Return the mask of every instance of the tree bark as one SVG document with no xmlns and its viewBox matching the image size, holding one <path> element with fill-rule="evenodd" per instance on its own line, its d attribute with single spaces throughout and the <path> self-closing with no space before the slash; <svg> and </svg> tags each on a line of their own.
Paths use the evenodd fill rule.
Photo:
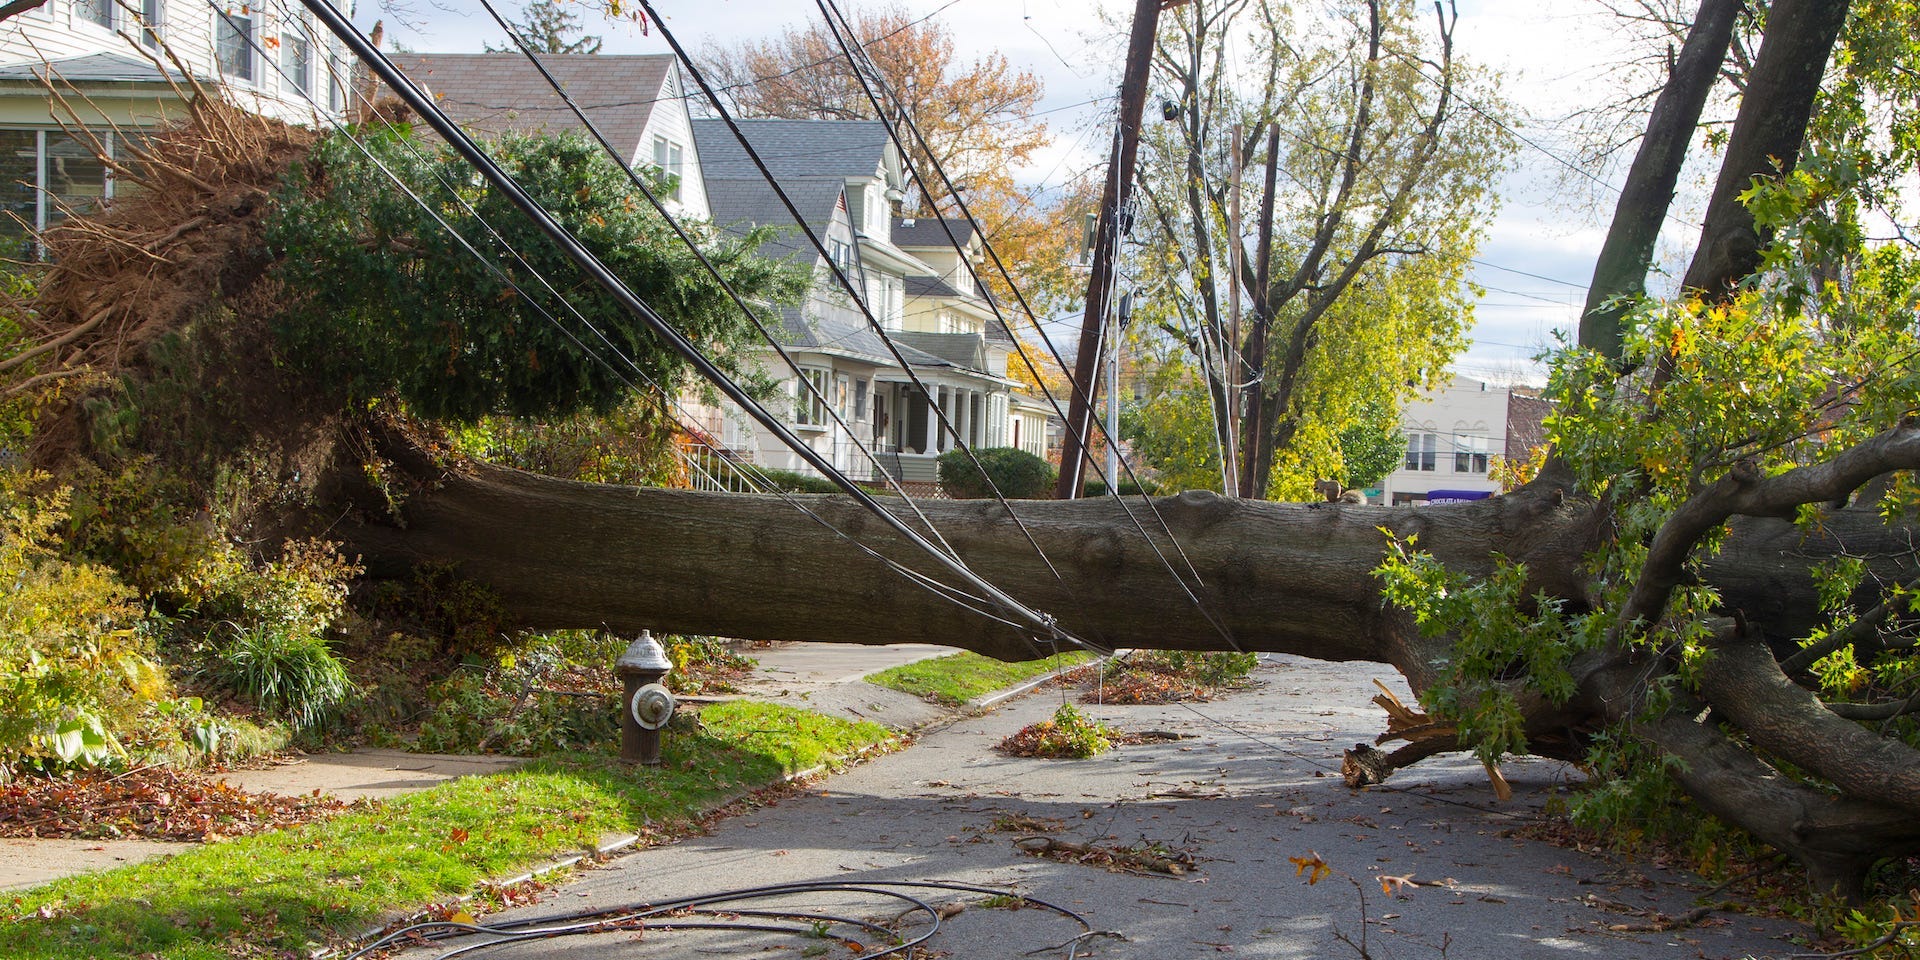
<svg viewBox="0 0 1920 960">
<path fill-rule="evenodd" d="M 935 576 L 936 566 L 848 498 L 822 495 L 783 497 L 622 487 L 563 481 L 473 462 L 440 468 L 389 436 L 382 455 L 421 482 L 392 523 L 365 520 L 340 532 L 378 575 L 397 574 L 418 563 L 448 564 L 498 594 L 512 623 L 539 629 L 588 627 L 714 634 L 749 639 L 868 643 L 936 642 L 1013 660 L 1043 655 L 1028 632 L 967 609 L 907 579 L 850 542 L 867 543 L 877 555 Z M 1448 641 L 1420 636 L 1403 614 L 1384 608 L 1373 571 L 1384 557 L 1384 528 L 1468 574 L 1489 572 L 1495 554 L 1528 564 L 1533 590 L 1584 605 L 1589 587 L 1580 560 L 1601 529 L 1594 503 L 1570 498 L 1550 477 L 1516 494 L 1473 503 L 1421 509 L 1244 501 L 1198 492 L 1152 500 L 1017 501 L 1012 504 L 1061 575 L 1057 579 L 996 502 L 927 500 L 919 506 L 972 569 L 1027 604 L 1057 617 L 1064 630 L 1097 645 L 1281 652 L 1334 661 L 1363 660 L 1392 664 L 1423 689 Z M 1772 518 L 1736 520 L 1728 545 L 1705 571 L 1727 602 L 1772 636 L 1800 635 L 1802 611 L 1818 607 L 1808 563 L 1846 548 L 1854 555 L 1876 556 L 1874 575 L 1906 581 L 1920 573 L 1903 528 L 1885 526 L 1871 506 L 1831 511 L 1816 536 Z"/>
<path fill-rule="evenodd" d="M 1650 116 L 1647 130 L 1619 197 L 1609 232 L 1599 255 L 1579 327 L 1579 343 L 1616 360 L 1620 357 L 1626 306 L 1614 300 L 1643 294 L 1646 274 L 1701 113 L 1725 58 L 1737 18 L 1744 5 L 1743 0 L 1704 0 Z"/>
<path fill-rule="evenodd" d="M 1768 10 L 1768 23 L 1736 119 L 1702 229 L 1699 247 L 1682 284 L 1712 300 L 1726 297 L 1734 285 L 1757 268 L 1765 238 L 1756 230 L 1753 218 L 1739 198 L 1755 180 L 1791 170 L 1802 147 L 1814 99 L 1849 6 L 1847 0 L 1777 0 Z"/>
</svg>

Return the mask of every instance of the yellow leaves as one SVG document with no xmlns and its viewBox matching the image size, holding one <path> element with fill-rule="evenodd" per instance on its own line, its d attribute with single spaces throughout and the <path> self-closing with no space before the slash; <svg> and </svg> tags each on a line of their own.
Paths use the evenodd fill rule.
<svg viewBox="0 0 1920 960">
<path fill-rule="evenodd" d="M 1420 884 L 1413 879 L 1413 872 L 1399 876 L 1383 875 L 1376 878 L 1380 884 L 1383 894 L 1392 896 L 1402 892 L 1405 887 L 1412 886 L 1416 887 Z"/>
<path fill-rule="evenodd" d="M 1683 358 L 1691 355 L 1694 351 L 1696 339 L 1692 331 L 1683 323 L 1676 323 L 1669 332 L 1666 347 L 1669 355 L 1676 358 Z"/>
<path fill-rule="evenodd" d="M 1315 851 L 1309 851 L 1308 855 L 1301 857 L 1289 857 L 1289 861 L 1296 866 L 1296 876 L 1306 876 L 1309 885 L 1314 885 L 1332 873 L 1332 869 Z"/>
</svg>

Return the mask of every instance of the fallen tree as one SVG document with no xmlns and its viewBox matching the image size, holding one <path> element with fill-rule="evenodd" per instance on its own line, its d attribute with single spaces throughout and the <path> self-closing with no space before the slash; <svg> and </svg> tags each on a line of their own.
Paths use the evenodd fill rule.
<svg viewBox="0 0 1920 960">
<path fill-rule="evenodd" d="M 202 103 L 195 136 L 157 144 L 160 188 L 47 238 L 59 257 L 40 284 L 18 373 L 39 378 L 81 370 L 120 377 L 117 396 L 150 397 L 154 385 L 207 367 L 157 362 L 154 345 L 201 324 L 223 360 L 273 371 L 251 392 L 175 390 L 168 422 L 207 423 L 275 442 L 254 468 L 300 490 L 234 520 L 279 528 L 301 522 L 269 509 L 296 499 L 310 529 L 344 541 L 376 577 L 444 567 L 489 588 L 510 625 L 687 631 L 749 638 L 871 643 L 928 640 L 1020 660 L 1078 638 L 1094 645 L 1261 651 L 1388 664 L 1405 675 L 1428 712 L 1395 717 L 1396 751 L 1360 750 L 1350 779 L 1360 786 L 1435 753 L 1472 749 L 1490 763 L 1523 751 L 1579 759 L 1597 733 L 1649 745 L 1701 806 L 1798 858 L 1819 888 L 1856 896 L 1873 861 L 1920 850 L 1912 678 L 1920 433 L 1920 342 L 1910 297 L 1918 270 L 1900 249 L 1868 249 L 1843 228 L 1866 187 L 1829 156 L 1795 167 L 1846 4 L 1777 0 L 1740 114 L 1688 282 L 1702 295 L 1676 302 L 1618 301 L 1556 369 L 1558 456 L 1523 490 L 1485 502 L 1420 509 L 1254 503 L 1205 495 L 1050 503 L 888 502 L 909 527 L 936 529 L 970 570 L 1059 622 L 1058 637 L 1007 616 L 848 499 L 728 495 L 589 484 L 513 471 L 450 453 L 433 426 L 386 414 L 372 383 L 320 378 L 399 370 L 418 406 L 442 357 L 356 356 L 324 341 L 328 314 L 361 310 L 348 298 L 317 302 L 298 285 L 328 276 L 296 229 L 266 230 L 267 209 L 322 192 L 339 169 L 309 165 L 289 189 L 260 165 L 205 149 L 223 125 L 267 135 Z M 1635 170 L 1633 223 L 1644 225 L 1693 125 L 1724 31 L 1703 27 L 1690 39 Z M 116 456 L 99 439 L 152 449 L 155 424 L 114 435 L 115 404 L 72 398 L 41 435 L 40 460 Z M 330 249 L 417 258 L 425 238 L 385 228 L 336 232 Z M 457 416 L 497 406 L 486 357 L 460 352 L 461 402 L 427 406 Z M 1609 252 L 1606 282 L 1634 295 L 1653 235 L 1643 228 Z M 549 336 L 537 341 L 544 394 L 520 413 L 561 406 L 569 347 Z M 378 350 L 394 326 L 357 314 L 337 329 L 372 331 L 361 350 Z M 305 318 L 301 341 L 271 335 L 283 312 Z M 446 350 L 478 350 L 474 339 L 423 327 Z M 378 205 L 341 202 L 341 223 Z M 184 309 L 187 292 L 220 311 Z"/>
</svg>

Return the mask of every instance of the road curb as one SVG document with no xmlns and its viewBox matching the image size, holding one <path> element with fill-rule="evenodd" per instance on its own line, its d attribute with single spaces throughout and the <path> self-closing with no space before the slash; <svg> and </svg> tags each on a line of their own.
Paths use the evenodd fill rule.
<svg viewBox="0 0 1920 960">
<path fill-rule="evenodd" d="M 1033 678 L 1001 691 L 978 698 L 965 704 L 961 709 L 974 710 L 988 710 L 1002 703 L 1029 692 L 1054 680 L 1068 671 L 1060 673 L 1052 673 Z M 1085 664 L 1076 666 L 1070 669 L 1077 670 L 1086 667 L 1096 667 L 1104 669 L 1107 665 L 1124 660 L 1131 650 L 1117 650 L 1112 653 L 1097 658 Z"/>
</svg>

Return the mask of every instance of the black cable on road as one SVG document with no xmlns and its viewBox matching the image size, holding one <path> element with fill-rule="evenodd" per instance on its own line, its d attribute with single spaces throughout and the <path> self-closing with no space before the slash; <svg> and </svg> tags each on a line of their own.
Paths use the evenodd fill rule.
<svg viewBox="0 0 1920 960">
<path fill-rule="evenodd" d="M 918 891 L 964 893 L 1013 898 L 1076 923 L 1084 934 L 1094 933 L 1091 923 L 1068 907 L 1006 889 L 949 881 L 848 881 L 805 881 L 766 885 L 606 908 L 550 914 L 497 923 L 439 920 L 417 922 L 395 929 L 344 956 L 341 960 L 361 960 L 378 952 L 423 942 L 456 942 L 467 937 L 487 936 L 491 939 L 460 944 L 440 956 L 444 959 L 532 941 L 624 931 L 729 930 L 773 933 L 804 937 L 819 937 L 818 924 L 841 925 L 875 936 L 894 937 L 897 942 L 858 954 L 853 960 L 874 960 L 894 956 L 907 956 L 938 934 L 946 917 Z M 808 909 L 781 910 L 772 902 L 805 895 L 860 894 L 890 899 L 907 905 L 905 916 L 923 916 L 926 929 L 902 938 L 894 928 L 873 921 Z M 1081 937 L 1067 942 L 1068 960 L 1078 957 Z M 769 921 L 804 921 L 804 926 Z M 740 904 L 771 904 L 743 908 Z"/>
</svg>

